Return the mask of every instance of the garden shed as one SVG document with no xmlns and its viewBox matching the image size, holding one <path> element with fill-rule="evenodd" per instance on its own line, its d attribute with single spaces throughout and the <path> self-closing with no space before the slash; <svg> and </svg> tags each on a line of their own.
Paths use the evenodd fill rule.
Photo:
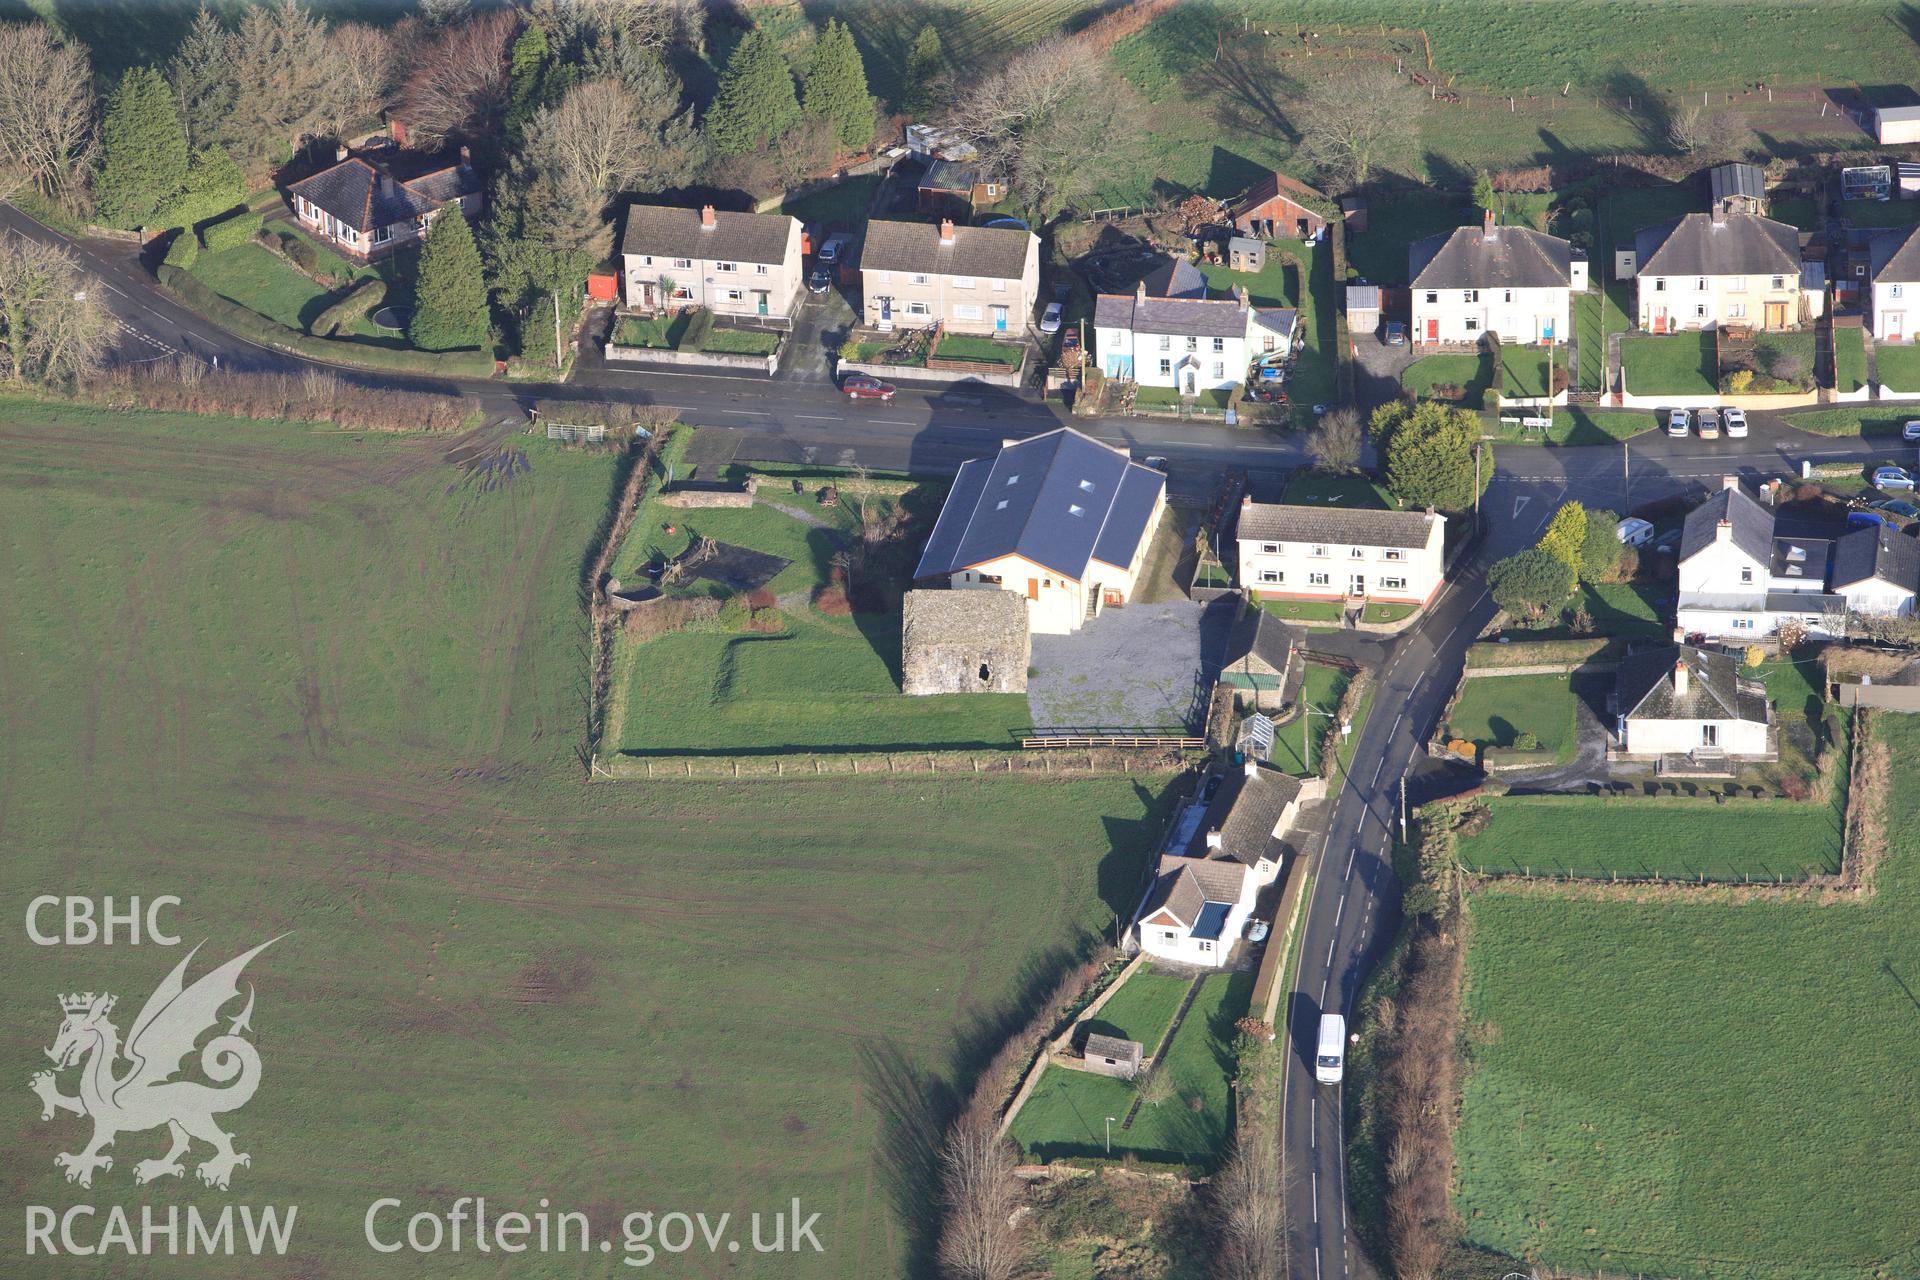
<svg viewBox="0 0 1920 1280">
<path fill-rule="evenodd" d="M 1084 1068 L 1091 1072 L 1129 1080 L 1138 1074 L 1143 1060 L 1143 1047 L 1140 1042 L 1101 1034 L 1089 1034 L 1084 1050 Z"/>
</svg>

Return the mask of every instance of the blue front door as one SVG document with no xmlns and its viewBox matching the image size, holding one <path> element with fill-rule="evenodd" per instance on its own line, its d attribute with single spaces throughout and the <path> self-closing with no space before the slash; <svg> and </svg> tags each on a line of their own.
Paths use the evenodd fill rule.
<svg viewBox="0 0 1920 1280">
<path fill-rule="evenodd" d="M 1008 315 L 1008 307 L 996 305 L 993 309 L 996 331 L 1003 332 L 1007 329 Z"/>
</svg>

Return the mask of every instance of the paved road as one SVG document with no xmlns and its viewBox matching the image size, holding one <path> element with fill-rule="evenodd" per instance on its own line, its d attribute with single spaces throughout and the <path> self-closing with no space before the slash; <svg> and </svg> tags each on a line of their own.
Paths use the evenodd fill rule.
<svg viewBox="0 0 1920 1280">
<path fill-rule="evenodd" d="M 1803 456 L 1822 461 L 1914 456 L 1896 445 L 1805 435 L 1768 413 L 1755 413 L 1748 440 L 1707 442 L 1648 435 L 1626 445 L 1581 447 L 1501 446 L 1487 501 L 1491 530 L 1485 556 L 1454 582 L 1418 628 L 1393 643 L 1378 675 L 1380 688 L 1337 802 L 1302 933 L 1302 954 L 1290 1002 L 1292 1037 L 1283 1108 L 1291 1252 L 1298 1277 L 1346 1277 L 1354 1266 L 1348 1227 L 1340 1091 L 1314 1085 L 1310 1064 L 1320 1010 L 1349 1011 L 1361 982 L 1398 925 L 1398 889 L 1387 855 L 1401 777 L 1415 764 L 1463 664 L 1465 648 L 1493 613 L 1480 566 L 1531 542 L 1564 497 L 1621 510 L 1676 492 L 1715 485 L 1727 473 L 1751 478 L 1796 473 Z M 1010 439 L 1046 431 L 1066 421 L 1055 406 L 1002 390 L 982 388 L 907 389 L 888 404 L 850 406 L 816 370 L 810 354 L 787 380 L 612 369 L 586 356 L 572 384 L 556 386 L 444 380 L 353 371 L 349 378 L 379 385 L 473 395 L 489 410 L 513 415 L 535 398 L 594 399 L 674 407 L 685 422 L 738 428 L 742 458 L 946 472 Z M 180 306 L 156 286 L 131 244 L 92 238 L 72 245 L 98 279 L 123 330 L 116 355 L 128 361 L 186 355 L 242 370 L 298 371 L 314 363 L 237 338 Z M 1302 438 L 1152 419 L 1073 419 L 1073 425 L 1108 442 L 1171 459 L 1175 489 L 1204 494 L 1222 465 L 1274 472 L 1304 459 Z M 0 203 L 0 228 L 38 240 L 61 238 L 11 207 Z M 831 324 L 808 326 L 810 348 Z"/>
</svg>

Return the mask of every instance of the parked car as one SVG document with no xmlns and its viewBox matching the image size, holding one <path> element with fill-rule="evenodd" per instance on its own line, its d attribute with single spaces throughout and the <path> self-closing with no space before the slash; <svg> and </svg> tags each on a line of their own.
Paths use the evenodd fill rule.
<svg viewBox="0 0 1920 1280">
<path fill-rule="evenodd" d="M 843 382 L 841 390 L 852 400 L 869 399 L 888 401 L 897 393 L 897 387 L 869 375 L 856 374 L 848 376 Z"/>
<path fill-rule="evenodd" d="M 1885 499 L 1868 504 L 1871 509 L 1905 519 L 1920 518 L 1920 505 L 1906 499 Z"/>
<path fill-rule="evenodd" d="M 1748 435 L 1748 425 L 1744 410 L 1738 407 L 1728 407 L 1722 411 L 1722 419 L 1726 436 L 1731 439 L 1745 439 Z"/>
<path fill-rule="evenodd" d="M 1696 416 L 1697 433 L 1700 439 L 1720 439 L 1720 419 L 1716 410 L 1710 407 L 1700 409 Z"/>
<path fill-rule="evenodd" d="M 1144 465 L 1150 468 L 1164 472 L 1168 469 L 1168 460 L 1165 456 L 1157 455 L 1148 455 L 1142 460 Z"/>
<path fill-rule="evenodd" d="M 1341 1014 L 1323 1014 L 1320 1023 L 1315 1061 L 1315 1079 L 1320 1084 L 1338 1084 L 1342 1081 L 1346 1041 L 1346 1022 Z"/>
<path fill-rule="evenodd" d="M 1061 302 L 1056 301 L 1048 304 L 1041 319 L 1039 327 L 1042 333 L 1049 334 L 1057 333 L 1061 327 L 1064 309 Z"/>
<path fill-rule="evenodd" d="M 825 268 L 816 268 L 809 276 L 807 280 L 807 289 L 814 294 L 822 294 L 828 291 L 831 283 L 830 273 Z"/>
<path fill-rule="evenodd" d="M 1406 344 L 1406 328 L 1403 322 L 1387 322 L 1384 331 L 1384 342 L 1388 345 L 1398 346 Z"/>
<path fill-rule="evenodd" d="M 1914 490 L 1915 481 L 1912 475 L 1903 468 L 1896 466 L 1881 466 L 1872 473 L 1872 483 L 1874 487 L 1884 490 Z"/>
<path fill-rule="evenodd" d="M 1249 943 L 1258 943 L 1264 941 L 1270 934 L 1270 923 L 1265 920 L 1255 919 L 1248 922 L 1247 939 Z"/>
<path fill-rule="evenodd" d="M 1619 522 L 1616 529 L 1617 540 L 1624 546 L 1638 547 L 1651 541 L 1653 537 L 1653 525 L 1647 520 L 1635 517 L 1630 517 Z"/>
<path fill-rule="evenodd" d="M 1689 410 L 1676 408 L 1669 412 L 1667 424 L 1667 434 L 1671 437 L 1683 438 L 1689 435 L 1691 422 Z"/>
<path fill-rule="evenodd" d="M 1883 515 L 1873 511 L 1855 511 L 1848 513 L 1845 523 L 1850 527 L 1871 527 L 1876 526 L 1893 527 L 1893 523 Z"/>
<path fill-rule="evenodd" d="M 846 247 L 846 238 L 838 233 L 830 236 L 821 244 L 817 257 L 819 263 L 829 265 L 838 263 Z"/>
<path fill-rule="evenodd" d="M 1081 346 L 1081 335 L 1078 327 L 1070 327 L 1065 331 L 1062 341 L 1062 352 L 1078 351 Z"/>
<path fill-rule="evenodd" d="M 1909 442 L 1920 441 L 1920 420 L 1910 420 L 1905 423 L 1902 429 L 1902 439 Z"/>
</svg>

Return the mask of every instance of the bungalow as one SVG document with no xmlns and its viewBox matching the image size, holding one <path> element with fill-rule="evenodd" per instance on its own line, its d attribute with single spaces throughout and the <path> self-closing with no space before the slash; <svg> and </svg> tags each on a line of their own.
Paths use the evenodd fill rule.
<svg viewBox="0 0 1920 1280">
<path fill-rule="evenodd" d="M 469 220 L 479 213 L 483 199 L 480 181 L 466 146 L 460 147 L 458 163 L 429 162 L 423 169 L 419 154 L 386 147 L 353 155 L 344 145 L 336 150 L 336 164 L 288 186 L 287 194 L 299 223 L 348 257 L 361 262 L 377 260 L 423 238 L 433 218 L 446 206 L 457 204 Z"/>
<path fill-rule="evenodd" d="M 952 589 L 1003 590 L 1025 595 L 1031 632 L 1064 635 L 1077 630 L 1103 608 L 1127 603 L 1165 508 L 1166 475 L 1131 461 L 1125 451 L 1099 442 L 1069 427 L 1060 429 L 1004 445 L 994 458 L 970 460 L 960 468 L 913 577 L 920 583 L 941 579 Z"/>
<path fill-rule="evenodd" d="M 1843 598 L 1850 613 L 1905 617 L 1914 613 L 1916 591 L 1920 589 L 1920 542 L 1887 525 L 1876 524 L 1851 530 L 1835 541 L 1830 586 L 1833 593 Z"/>
<path fill-rule="evenodd" d="M 1291 177 L 1276 172 L 1258 182 L 1230 207 L 1229 214 L 1232 228 L 1239 235 L 1263 241 L 1281 239 L 1317 240 L 1325 233 L 1326 215 L 1322 211 L 1334 207 L 1328 196 Z"/>
<path fill-rule="evenodd" d="M 943 324 L 949 332 L 991 335 L 1020 334 L 1031 320 L 1038 290 L 1040 245 L 1036 235 L 1017 228 L 963 227 L 946 218 L 937 224 L 879 220 L 869 222 L 860 259 L 866 323 L 883 331 L 898 327 L 930 329 Z"/>
<path fill-rule="evenodd" d="M 1616 677 L 1617 757 L 1656 758 L 1665 755 L 1684 755 L 1697 759 L 1772 759 L 1776 750 L 1773 741 L 1773 715 L 1763 682 L 1740 677 L 1738 659 L 1730 654 L 1681 645 L 1654 649 L 1624 658 Z"/>
<path fill-rule="evenodd" d="M 923 213 L 968 220 L 983 209 L 998 203 L 1007 194 L 1005 185 L 978 163 L 934 159 L 918 183 L 918 209 Z"/>
<path fill-rule="evenodd" d="M 1867 310 L 1876 342 L 1911 342 L 1915 336 L 1915 326 L 1908 318 L 1911 309 L 1920 321 L 1920 226 L 1876 233 L 1869 245 L 1869 269 L 1871 297 Z"/>
<path fill-rule="evenodd" d="M 1490 331 L 1506 342 L 1553 344 L 1570 335 L 1571 293 L 1587 288 L 1587 261 L 1565 240 L 1527 228 L 1496 225 L 1490 210 L 1479 228 L 1464 227 L 1417 241 L 1410 250 L 1412 341 L 1417 344 L 1478 343 Z"/>
<path fill-rule="evenodd" d="M 1774 513 L 1746 493 L 1730 475 L 1707 501 L 1688 514 L 1683 525 L 1678 564 L 1677 626 L 1686 635 L 1741 640 L 1775 634 L 1783 621 L 1793 620 L 1813 634 L 1828 634 L 1830 618 L 1847 607 L 1843 598 L 1828 591 L 1828 572 L 1834 544 L 1819 537 L 1776 536 Z"/>
<path fill-rule="evenodd" d="M 1444 517 L 1433 511 L 1396 511 L 1258 503 L 1247 497 L 1242 504 L 1237 532 L 1240 585 L 1257 599 L 1318 600 L 1426 604 L 1439 592 L 1444 580 Z"/>
<path fill-rule="evenodd" d="M 1710 213 L 1694 213 L 1638 231 L 1634 250 L 1638 327 L 1656 334 L 1713 328 L 1721 324 L 1773 331 L 1800 326 L 1818 317 L 1824 309 L 1824 291 L 1805 287 L 1798 231 L 1789 224 L 1748 213 L 1727 213 L 1717 208 Z"/>
<path fill-rule="evenodd" d="M 803 295 L 801 224 L 790 216 L 687 208 L 636 204 L 630 206 L 620 248 L 626 307 L 648 313 L 681 308 L 705 308 L 719 316 L 766 319 L 770 322 L 788 321 Z"/>
<path fill-rule="evenodd" d="M 1183 845 L 1161 857 L 1155 878 L 1135 915 L 1135 941 L 1151 956 L 1203 967 L 1225 965 L 1252 912 L 1260 890 L 1275 880 L 1288 852 L 1285 840 L 1303 805 L 1323 796 L 1325 785 L 1321 780 L 1301 781 L 1249 757 L 1243 767 L 1223 776 L 1219 787 L 1195 820 L 1182 820 Z"/>
</svg>

